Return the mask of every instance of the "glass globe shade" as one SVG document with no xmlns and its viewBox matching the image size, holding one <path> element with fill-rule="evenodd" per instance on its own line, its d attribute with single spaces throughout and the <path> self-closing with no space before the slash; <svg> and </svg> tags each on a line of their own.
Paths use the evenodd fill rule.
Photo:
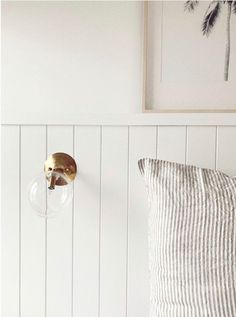
<svg viewBox="0 0 236 317">
<path fill-rule="evenodd" d="M 47 218 L 55 216 L 59 213 L 65 211 L 68 206 L 72 200 L 73 196 L 73 184 L 69 183 L 63 186 L 55 186 L 55 189 L 49 189 L 49 182 L 46 178 L 46 174 L 42 174 L 37 177 L 33 180 L 29 186 L 28 195 L 29 201 L 31 206 L 37 214 L 43 217 Z M 65 176 L 54 171 L 53 174 L 57 178 L 63 178 L 67 183 L 67 180 Z"/>
</svg>

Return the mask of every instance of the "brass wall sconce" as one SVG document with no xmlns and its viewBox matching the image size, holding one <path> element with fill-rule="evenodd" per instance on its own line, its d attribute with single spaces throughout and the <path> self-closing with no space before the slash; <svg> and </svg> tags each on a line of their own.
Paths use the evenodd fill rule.
<svg viewBox="0 0 236 317">
<path fill-rule="evenodd" d="M 73 197 L 73 187 L 72 182 L 76 179 L 77 171 L 77 166 L 75 160 L 69 155 L 65 153 L 54 153 L 48 157 L 44 164 L 44 173 L 34 179 L 31 183 L 29 187 L 28 195 L 30 204 L 33 209 L 41 216 L 48 218 L 54 216 L 60 212 L 66 209 L 71 202 Z"/>
<path fill-rule="evenodd" d="M 55 186 L 62 186 L 66 185 L 74 180 L 76 176 L 77 170 L 76 162 L 75 161 L 72 157 L 65 153 L 55 153 L 51 155 L 50 155 L 46 161 L 44 165 L 44 169 L 46 176 L 47 180 L 49 181 L 49 185 L 48 189 L 53 190 L 55 189 Z"/>
</svg>

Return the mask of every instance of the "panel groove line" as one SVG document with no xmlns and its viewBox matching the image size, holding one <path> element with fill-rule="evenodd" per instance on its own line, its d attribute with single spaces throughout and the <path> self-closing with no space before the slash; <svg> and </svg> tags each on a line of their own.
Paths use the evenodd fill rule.
<svg viewBox="0 0 236 317">
<path fill-rule="evenodd" d="M 128 265 L 129 245 L 128 246 L 129 236 L 129 179 L 130 161 L 130 126 L 128 126 L 128 132 L 127 139 L 128 137 L 127 153 L 128 157 L 127 158 L 127 197 L 127 207 L 126 230 L 126 305 L 125 316 L 128 317 Z"/>
<path fill-rule="evenodd" d="M 158 140 L 159 130 L 159 126 L 156 126 L 156 153 L 154 154 L 156 154 L 155 158 L 157 159 L 158 153 Z"/>
<path fill-rule="evenodd" d="M 47 317 L 47 218 L 45 218 L 45 317 Z M 45 125 L 45 160 L 47 159 L 48 155 L 48 127 L 49 126 Z M 46 201 L 46 205 L 47 207 L 47 203 Z"/>
<path fill-rule="evenodd" d="M 100 170 L 99 189 L 99 252 L 98 271 L 98 317 L 102 316 L 101 315 L 101 222 L 102 204 L 102 171 L 103 157 L 102 153 L 103 139 L 103 128 L 104 127 L 100 126 Z"/>
<path fill-rule="evenodd" d="M 75 209 L 75 186 L 73 181 L 72 187 L 73 185 L 73 190 L 72 209 L 72 213 L 71 226 L 72 230 L 71 245 L 71 317 L 75 316 L 74 315 L 74 223 L 75 219 L 74 215 Z M 75 151 L 76 153 L 75 146 L 75 127 L 73 124 L 73 139 L 72 144 L 73 158 L 75 158 Z M 78 171 L 77 172 L 78 174 Z"/>
<path fill-rule="evenodd" d="M 22 176 L 21 169 L 22 164 L 21 159 L 21 126 L 19 126 L 19 185 L 18 183 L 19 189 L 19 317 L 21 317 L 21 194 L 22 196 L 21 189 Z"/>
<path fill-rule="evenodd" d="M 185 154 L 184 163 L 187 164 L 188 150 L 188 126 L 185 126 Z"/>
<path fill-rule="evenodd" d="M 217 125 L 215 128 L 216 129 L 215 134 L 215 167 L 216 171 L 218 167 L 218 144 L 219 146 L 218 141 L 218 132 L 219 130 Z"/>
</svg>

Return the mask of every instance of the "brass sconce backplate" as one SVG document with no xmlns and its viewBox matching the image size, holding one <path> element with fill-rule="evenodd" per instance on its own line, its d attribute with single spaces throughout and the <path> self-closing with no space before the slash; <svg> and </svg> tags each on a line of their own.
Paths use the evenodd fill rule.
<svg viewBox="0 0 236 317">
<path fill-rule="evenodd" d="M 47 180 L 51 182 L 50 183 L 49 189 L 54 189 L 55 185 L 60 186 L 66 185 L 74 180 L 76 176 L 77 172 L 77 166 L 75 160 L 69 155 L 65 153 L 55 153 L 51 155 L 50 155 L 45 162 L 44 166 L 44 170 L 46 175 Z M 53 172 L 57 173 L 62 175 L 64 177 L 57 177 L 57 178 L 53 176 Z"/>
</svg>

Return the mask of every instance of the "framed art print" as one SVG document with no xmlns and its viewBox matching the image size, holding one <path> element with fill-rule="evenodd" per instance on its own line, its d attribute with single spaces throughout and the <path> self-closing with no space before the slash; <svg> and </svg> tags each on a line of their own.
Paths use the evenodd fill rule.
<svg viewBox="0 0 236 317">
<path fill-rule="evenodd" d="M 143 112 L 236 112 L 236 1 L 149 1 L 144 3 L 144 77 Z"/>
</svg>

